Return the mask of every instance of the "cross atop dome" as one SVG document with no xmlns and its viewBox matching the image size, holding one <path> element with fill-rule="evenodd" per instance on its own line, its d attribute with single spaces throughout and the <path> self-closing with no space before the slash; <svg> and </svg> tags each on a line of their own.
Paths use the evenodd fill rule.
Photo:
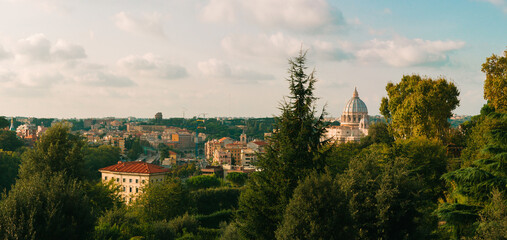
<svg viewBox="0 0 507 240">
<path fill-rule="evenodd" d="M 358 96 L 357 88 L 356 86 L 353 94 L 353 97 L 357 98 Z"/>
</svg>

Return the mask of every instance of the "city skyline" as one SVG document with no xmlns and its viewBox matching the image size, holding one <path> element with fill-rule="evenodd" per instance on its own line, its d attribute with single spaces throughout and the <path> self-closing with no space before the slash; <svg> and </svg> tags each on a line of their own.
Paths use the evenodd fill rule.
<svg viewBox="0 0 507 240">
<path fill-rule="evenodd" d="M 369 115 L 378 115 L 381 97 L 386 96 L 385 87 L 389 81 L 398 82 L 404 74 L 418 74 L 434 78 L 443 77 L 455 83 L 460 91 L 460 106 L 453 112 L 459 115 L 477 115 L 485 101 L 482 96 L 485 76 L 480 70 L 485 59 L 493 54 L 500 55 L 506 48 L 507 31 L 501 29 L 507 24 L 507 0 L 430 1 L 418 2 L 378 1 L 272 0 L 249 1 L 232 0 L 160 1 L 129 1 L 0 0 L 0 13 L 3 17 L 0 28 L 0 116 L 53 117 L 57 118 L 124 117 L 153 118 L 155 113 L 162 111 L 164 118 L 183 117 L 189 118 L 206 112 L 206 117 L 271 117 L 279 113 L 279 105 L 288 94 L 287 71 L 287 58 L 297 55 L 300 49 L 308 50 L 309 66 L 316 69 L 317 82 L 315 96 L 319 97 L 319 107 L 327 104 L 326 110 L 330 116 L 339 117 L 356 86 L 362 100 L 367 104 Z"/>
</svg>

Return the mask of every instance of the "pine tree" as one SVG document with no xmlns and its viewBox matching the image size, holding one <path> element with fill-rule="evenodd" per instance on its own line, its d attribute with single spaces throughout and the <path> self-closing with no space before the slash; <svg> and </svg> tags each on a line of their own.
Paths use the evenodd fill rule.
<svg viewBox="0 0 507 240">
<path fill-rule="evenodd" d="M 238 223 L 241 231 L 247 238 L 264 239 L 273 239 L 275 230 L 280 223 L 286 207 L 299 181 L 305 179 L 312 171 L 323 172 L 327 152 L 323 151 L 324 142 L 321 138 L 325 130 L 323 119 L 324 111 L 316 118 L 315 103 L 316 99 L 313 95 L 316 79 L 313 70 L 310 74 L 306 74 L 306 52 L 301 51 L 298 56 L 289 60 L 288 78 L 290 94 L 280 108 L 282 112 L 280 117 L 276 117 L 275 132 L 269 140 L 269 144 L 264 155 L 260 158 L 258 166 L 262 171 L 252 176 L 240 198 L 240 205 Z"/>
</svg>

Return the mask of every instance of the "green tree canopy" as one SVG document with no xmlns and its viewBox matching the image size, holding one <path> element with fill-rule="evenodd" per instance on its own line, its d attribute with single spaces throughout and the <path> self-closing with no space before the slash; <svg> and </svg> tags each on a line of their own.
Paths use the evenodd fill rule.
<svg viewBox="0 0 507 240">
<path fill-rule="evenodd" d="M 132 160 L 136 160 L 143 152 L 143 148 L 142 148 L 140 139 L 138 138 L 134 138 L 136 139 L 130 140 L 132 141 L 127 149 L 129 149 L 127 153 L 127 157 Z"/>
<path fill-rule="evenodd" d="M 410 139 L 396 139 L 394 157 L 401 157 L 405 159 L 405 163 L 412 176 L 420 179 L 423 191 L 420 196 L 423 197 L 434 202 L 440 197 L 442 197 L 444 182 L 441 178 L 442 174 L 446 173 L 447 163 L 446 151 L 445 147 L 440 140 L 434 139 L 429 139 L 425 137 L 414 137 Z"/>
<path fill-rule="evenodd" d="M 32 175 L 18 180 L 10 192 L 8 196 L 3 195 L 3 199 L 0 203 L 0 237 L 6 239 L 86 239 L 93 226 L 93 220 L 89 203 L 85 193 L 79 183 L 75 180 L 70 180 L 61 173 L 50 174 L 34 173 Z"/>
<path fill-rule="evenodd" d="M 61 172 L 65 172 L 65 175 L 71 178 L 83 178 L 84 173 L 83 168 L 83 155 L 82 148 L 85 143 L 81 137 L 70 133 L 69 127 L 63 124 L 57 124 L 47 130 L 43 136 L 36 143 L 35 147 L 24 153 L 22 157 L 22 163 L 20 169 L 20 178 L 28 177 L 34 173 L 43 172 L 50 174 Z"/>
<path fill-rule="evenodd" d="M 388 83 L 386 89 L 388 96 L 383 98 L 381 104 L 380 111 L 389 122 L 391 131 L 396 138 L 408 138 L 414 136 L 425 136 L 429 138 L 437 137 L 443 139 L 449 127 L 448 118 L 452 117 L 452 112 L 459 104 L 458 96 L 459 92 L 454 83 L 448 81 L 443 78 L 435 79 L 427 78 L 423 78 L 418 75 L 405 75 L 398 84 Z"/>
<path fill-rule="evenodd" d="M 0 149 L 0 192 L 3 192 L 5 190 L 8 192 L 13 184 L 15 183 L 18 172 L 20 161 L 20 157 L 18 153 L 4 151 Z"/>
<path fill-rule="evenodd" d="M 137 215 L 146 221 L 150 221 L 169 220 L 175 217 L 183 214 L 187 211 L 190 204 L 189 194 L 188 191 L 180 180 L 169 178 L 161 182 L 155 183 L 150 183 L 147 187 L 143 189 L 144 192 L 134 204 Z"/>
<path fill-rule="evenodd" d="M 421 212 L 417 207 L 424 206 L 423 202 L 428 200 L 420 197 L 422 189 L 418 176 L 413 176 L 411 169 L 406 158 L 389 155 L 391 151 L 386 144 L 373 145 L 362 151 L 360 155 L 352 159 L 348 170 L 337 178 L 341 188 L 348 200 L 348 208 L 350 212 L 355 239 L 428 239 L 431 231 L 427 231 L 428 228 L 421 226 Z"/>
<path fill-rule="evenodd" d="M 0 149 L 2 149 L 6 151 L 14 151 L 25 144 L 22 141 L 17 137 L 15 132 L 7 130 L 0 130 Z"/>
<path fill-rule="evenodd" d="M 302 181 L 294 191 L 293 196 L 288 205 L 284 215 L 282 223 L 276 232 L 276 239 L 351 239 L 352 235 L 351 223 L 350 215 L 347 206 L 348 201 L 344 194 L 340 190 L 339 185 L 335 184 L 333 178 L 327 174 L 318 175 L 312 174 Z"/>
<path fill-rule="evenodd" d="M 118 147 L 107 145 L 103 145 L 96 147 L 83 147 L 83 159 L 84 163 L 85 177 L 89 180 L 96 180 L 100 179 L 100 173 L 98 169 L 118 163 L 121 159 L 121 151 Z"/>
<path fill-rule="evenodd" d="M 494 54 L 490 57 L 486 59 L 486 62 L 482 66 L 482 70 L 486 75 L 486 79 L 484 85 L 484 97 L 496 110 L 504 113 L 507 109 L 507 50 L 505 50 L 503 56 L 499 56 Z"/>
<path fill-rule="evenodd" d="M 190 190 L 204 189 L 207 188 L 219 187 L 221 184 L 220 180 L 217 177 L 209 175 L 197 175 L 199 176 L 194 176 L 187 179 L 186 184 Z"/>
<path fill-rule="evenodd" d="M 391 144 L 394 142 L 394 138 L 390 132 L 389 133 L 389 128 L 387 124 L 383 122 L 378 122 L 369 126 L 368 133 L 368 135 L 361 139 L 361 144 L 367 146 L 368 146 L 375 143 L 382 143 Z"/>
<path fill-rule="evenodd" d="M 481 212 L 480 217 L 479 225 L 474 239 L 479 240 L 498 240 L 507 239 L 507 202 L 504 196 L 501 195 L 503 194 L 496 189 L 492 193 L 491 200 L 490 204 Z"/>
<path fill-rule="evenodd" d="M 2 129 L 9 126 L 10 124 L 9 122 L 5 117 L 1 116 L 0 117 L 0 129 Z"/>
<path fill-rule="evenodd" d="M 248 177 L 246 173 L 236 172 L 230 172 L 232 173 L 228 173 L 226 177 L 226 180 L 232 183 L 233 185 L 238 186 L 243 186 L 245 183 Z"/>
</svg>

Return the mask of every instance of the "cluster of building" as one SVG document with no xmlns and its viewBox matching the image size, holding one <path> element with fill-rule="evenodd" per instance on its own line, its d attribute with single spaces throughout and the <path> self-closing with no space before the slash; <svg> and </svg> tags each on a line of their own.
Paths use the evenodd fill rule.
<svg viewBox="0 0 507 240">
<path fill-rule="evenodd" d="M 222 166 L 226 170 L 240 170 L 251 171 L 255 170 L 255 163 L 257 160 L 258 154 L 262 154 L 264 152 L 264 148 L 267 144 L 267 142 L 260 140 L 253 140 L 248 143 L 246 134 L 242 133 L 240 137 L 240 141 L 236 141 L 228 137 L 210 140 L 205 143 L 205 155 L 207 160 L 213 164 L 211 165 Z"/>
<path fill-rule="evenodd" d="M 205 151 L 206 159 L 216 167 L 211 167 L 201 170 L 205 173 L 210 174 L 215 174 L 219 171 L 224 171 L 224 175 L 231 171 L 254 171 L 257 157 L 264 152 L 264 148 L 268 143 L 261 140 L 255 140 L 248 142 L 245 134 L 240 135 L 240 141 L 236 141 L 228 137 L 210 140 L 205 143 Z M 352 97 L 347 103 L 339 119 L 332 119 L 340 122 L 340 126 L 331 126 L 327 128 L 323 139 L 330 140 L 337 143 L 354 142 L 358 142 L 363 137 L 367 135 L 370 123 L 370 119 L 366 105 L 359 97 L 357 89 L 355 89 Z"/>
<path fill-rule="evenodd" d="M 125 143 L 126 139 L 137 137 L 141 140 L 149 142 L 150 145 L 154 147 L 164 144 L 175 149 L 190 149 L 195 146 L 196 137 L 194 133 L 186 129 L 157 125 L 135 125 L 135 123 L 126 123 L 126 130 L 119 130 L 103 128 L 95 128 L 85 132 L 83 134 L 88 140 L 90 142 L 101 144 L 110 144 L 118 147 L 123 151 L 125 151 Z M 199 133 L 197 141 L 202 142 L 206 135 L 203 133 Z"/>
<path fill-rule="evenodd" d="M 205 144 L 205 156 L 210 165 L 201 169 L 202 174 L 211 174 L 224 177 L 231 172 L 240 172 L 247 173 L 256 171 L 255 163 L 259 155 L 264 153 L 267 142 L 255 139 L 249 142 L 245 133 L 242 133 L 239 142 L 229 137 L 209 140 Z M 110 144 L 118 144 L 119 148 L 127 137 L 137 136 L 149 142 L 153 147 L 161 143 L 177 148 L 189 148 L 194 146 L 194 134 L 184 129 L 154 125 L 139 125 L 126 123 L 126 131 L 115 130 L 107 127 L 95 128 L 85 133 L 89 140 L 95 142 L 100 141 Z M 136 200 L 145 184 L 161 181 L 169 170 L 160 166 L 140 161 L 133 162 L 123 162 L 100 169 L 103 181 L 112 181 L 120 186 L 120 195 L 125 202 L 129 203 Z M 360 99 L 357 90 L 354 90 L 353 96 L 347 103 L 339 120 L 341 125 L 328 127 L 324 138 L 340 143 L 356 141 L 368 134 L 370 119 L 365 103 Z M 111 129 L 102 137 L 97 139 L 97 135 L 103 134 L 100 129 Z M 207 136 L 199 134 L 199 142 Z M 172 162 L 176 158 L 175 152 L 170 157 Z M 106 126 L 116 126 L 112 123 L 102 123 Z M 156 118 L 161 119 L 161 114 L 157 113 Z"/>
<path fill-rule="evenodd" d="M 41 126 L 37 126 L 28 120 L 23 124 L 18 126 L 16 129 L 14 126 L 14 118 L 11 118 L 11 124 L 8 130 L 15 131 L 17 136 L 21 139 L 25 141 L 28 145 L 33 145 L 42 135 L 47 129 L 46 127 Z"/>
</svg>

